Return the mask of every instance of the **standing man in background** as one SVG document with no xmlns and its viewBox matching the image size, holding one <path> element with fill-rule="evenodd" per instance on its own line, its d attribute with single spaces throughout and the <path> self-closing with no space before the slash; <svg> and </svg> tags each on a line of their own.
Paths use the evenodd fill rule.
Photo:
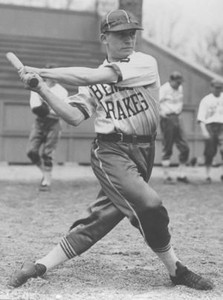
<svg viewBox="0 0 223 300">
<path fill-rule="evenodd" d="M 28 142 L 27 147 L 27 155 L 30 159 L 32 163 L 36 165 L 42 172 L 42 177 L 41 182 L 39 188 L 40 191 L 49 191 L 51 186 L 51 182 L 53 163 L 53 158 L 58 142 L 60 135 L 61 129 L 60 118 L 54 111 L 42 98 L 38 93 L 31 91 L 30 98 L 30 106 L 32 111 L 36 116 L 35 120 L 30 133 Z M 54 81 L 50 79 L 45 79 L 46 83 L 49 88 L 54 94 L 63 99 L 67 98 L 68 94 L 67 90 L 59 84 Z M 49 65 L 46 67 L 50 68 L 53 67 Z"/>
<path fill-rule="evenodd" d="M 164 174 L 164 183 L 175 183 L 174 179 L 170 175 L 170 159 L 172 155 L 174 143 L 179 151 L 179 174 L 176 180 L 183 183 L 190 183 L 185 173 L 185 167 L 188 160 L 189 154 L 189 147 L 187 142 L 185 136 L 182 123 L 181 115 L 183 108 L 183 89 L 182 85 L 183 79 L 181 72 L 175 71 L 170 75 L 169 81 L 162 85 L 160 89 L 160 125 L 162 136 L 162 142 L 163 146 L 162 155 L 162 163 Z"/>
<path fill-rule="evenodd" d="M 205 161 L 204 161 L 206 173 L 206 182 L 211 184 L 211 168 L 213 159 L 217 153 L 218 147 L 219 147 L 222 160 L 222 174 L 220 178 L 223 183 L 223 96 L 222 89 L 223 83 L 214 79 L 211 82 L 211 93 L 205 96 L 201 101 L 198 110 L 197 120 L 199 122 L 202 134 L 205 141 L 204 153 Z"/>
</svg>

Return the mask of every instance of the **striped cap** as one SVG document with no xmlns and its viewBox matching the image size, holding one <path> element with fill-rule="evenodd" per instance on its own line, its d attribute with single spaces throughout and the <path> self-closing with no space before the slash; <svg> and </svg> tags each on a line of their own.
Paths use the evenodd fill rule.
<svg viewBox="0 0 223 300">
<path fill-rule="evenodd" d="M 111 11 L 102 19 L 101 24 L 101 32 L 103 33 L 108 32 L 112 32 L 128 30 L 132 29 L 137 30 L 143 30 L 135 16 L 131 13 L 125 10 L 114 10 L 112 11 Z"/>
</svg>

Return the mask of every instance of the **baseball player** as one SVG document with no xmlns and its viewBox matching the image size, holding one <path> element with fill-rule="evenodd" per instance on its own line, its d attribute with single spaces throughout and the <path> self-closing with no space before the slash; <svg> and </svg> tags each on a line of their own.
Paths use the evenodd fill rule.
<svg viewBox="0 0 223 300">
<path fill-rule="evenodd" d="M 221 155 L 222 161 L 222 169 L 223 167 L 223 95 L 222 91 L 223 83 L 215 79 L 211 80 L 211 93 L 205 96 L 201 101 L 199 105 L 197 119 L 200 125 L 201 131 L 205 141 L 204 155 L 205 159 L 206 181 L 207 183 L 211 183 L 211 168 L 213 159 L 217 153 L 218 147 L 219 147 Z M 223 168 L 222 170 L 222 174 L 220 178 L 223 183 Z"/>
<path fill-rule="evenodd" d="M 41 182 L 39 188 L 40 191 L 46 191 L 50 190 L 53 164 L 53 157 L 57 146 L 61 131 L 60 118 L 54 111 L 43 99 L 37 92 L 31 91 L 30 100 L 30 106 L 32 111 L 36 116 L 35 120 L 30 133 L 28 142 L 27 147 L 27 155 L 33 163 L 41 170 L 42 176 Z M 46 79 L 46 85 L 50 88 L 51 92 L 55 94 L 60 98 L 67 98 L 68 94 L 67 90 L 62 86 L 54 81 L 50 79 Z M 47 65 L 48 69 L 53 66 Z"/>
<path fill-rule="evenodd" d="M 162 163 L 164 174 L 164 183 L 168 183 L 170 184 L 175 183 L 174 179 L 170 176 L 170 159 L 172 155 L 173 150 L 174 143 L 179 151 L 179 175 L 176 180 L 183 183 L 190 183 L 185 173 L 186 162 L 187 162 L 189 155 L 189 148 L 188 144 L 186 140 L 182 122 L 181 115 L 183 108 L 183 89 L 182 85 L 183 79 L 181 72 L 175 71 L 170 75 L 169 81 L 162 85 L 160 89 L 160 127 L 162 135 L 162 142 L 163 146 L 162 157 Z"/>
<path fill-rule="evenodd" d="M 100 183 L 101 188 L 96 201 L 89 208 L 87 216 L 74 222 L 67 235 L 62 238 L 61 242 L 45 256 L 34 263 L 30 262 L 24 263 L 21 268 L 12 275 L 9 285 L 13 287 L 17 287 L 25 283 L 29 278 L 41 276 L 47 271 L 56 266 L 85 252 L 110 231 L 126 216 L 132 225 L 137 228 L 147 243 L 165 265 L 172 281 L 176 285 L 185 285 L 194 289 L 207 290 L 213 288 L 213 284 L 208 280 L 192 272 L 179 261 L 171 245 L 168 227 L 169 219 L 167 211 L 156 192 L 149 186 L 148 182 L 152 171 L 155 151 L 155 139 L 159 116 L 159 77 L 156 60 L 149 55 L 134 51 L 136 36 L 136 31 L 142 29 L 135 17 L 130 13 L 124 10 L 115 10 L 108 13 L 102 21 L 100 38 L 107 51 L 107 57 L 101 66 L 95 69 L 78 67 L 50 69 L 50 70 L 25 67 L 20 75 L 26 87 L 32 71 L 40 81 L 36 90 L 51 107 L 66 121 L 75 126 L 95 114 L 95 130 L 97 134 L 91 149 L 91 162 L 93 170 Z M 80 86 L 78 94 L 70 97 L 70 103 L 64 103 L 49 91 L 42 78 L 53 78 L 76 86 Z"/>
</svg>

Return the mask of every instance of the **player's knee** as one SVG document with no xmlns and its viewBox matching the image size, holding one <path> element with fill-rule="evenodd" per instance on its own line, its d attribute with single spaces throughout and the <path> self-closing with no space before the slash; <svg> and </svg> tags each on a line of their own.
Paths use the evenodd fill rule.
<svg viewBox="0 0 223 300">
<path fill-rule="evenodd" d="M 50 168 L 54 167 L 53 166 L 53 164 L 52 157 L 49 156 L 45 154 L 44 153 L 42 157 L 44 165 L 44 166 Z"/>
<path fill-rule="evenodd" d="M 27 153 L 27 155 L 32 162 L 34 164 L 38 164 L 40 160 L 40 158 L 38 152 L 33 150 L 28 150 Z"/>
<path fill-rule="evenodd" d="M 162 204 L 162 202 L 159 196 L 156 192 L 157 191 L 152 190 L 151 192 L 150 190 L 150 196 L 149 194 L 148 199 L 146 207 L 148 209 L 152 209 L 160 207 Z"/>
</svg>

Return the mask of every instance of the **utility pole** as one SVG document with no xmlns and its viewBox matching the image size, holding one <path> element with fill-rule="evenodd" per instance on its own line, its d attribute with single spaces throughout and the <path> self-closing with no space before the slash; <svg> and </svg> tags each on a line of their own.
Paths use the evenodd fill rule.
<svg viewBox="0 0 223 300">
<path fill-rule="evenodd" d="M 140 24 L 142 24 L 142 6 L 143 0 L 119 0 L 119 9 L 122 9 L 127 10 L 133 13 L 137 18 Z M 141 44 L 141 31 L 138 31 L 137 36 L 136 50 L 137 49 L 139 49 Z"/>
</svg>

